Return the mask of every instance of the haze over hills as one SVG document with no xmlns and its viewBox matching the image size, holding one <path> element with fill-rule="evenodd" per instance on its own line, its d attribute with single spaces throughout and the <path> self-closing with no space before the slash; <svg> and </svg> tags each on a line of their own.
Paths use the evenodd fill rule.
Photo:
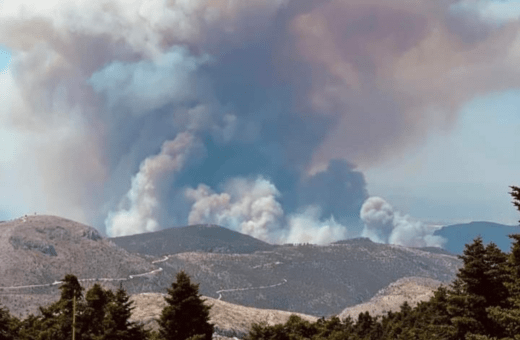
<svg viewBox="0 0 520 340">
<path fill-rule="evenodd" d="M 461 224 L 449 225 L 435 231 L 434 235 L 444 237 L 447 241 L 443 248 L 454 254 L 462 254 L 465 244 L 471 243 L 478 235 L 482 236 L 484 243 L 494 242 L 503 252 L 510 252 L 511 241 L 508 235 L 513 234 L 520 233 L 520 226 L 510 226 L 491 222 L 477 221 L 478 222 L 473 222 Z"/>
</svg>

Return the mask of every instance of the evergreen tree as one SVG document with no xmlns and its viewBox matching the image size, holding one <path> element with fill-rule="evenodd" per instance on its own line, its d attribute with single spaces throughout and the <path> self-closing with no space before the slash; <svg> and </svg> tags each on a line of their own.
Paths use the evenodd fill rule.
<svg viewBox="0 0 520 340">
<path fill-rule="evenodd" d="M 80 318 L 81 328 L 80 332 L 82 335 L 82 339 L 87 340 L 96 340 L 101 339 L 104 333 L 104 328 L 102 327 L 105 317 L 105 310 L 110 298 L 106 291 L 97 283 L 86 292 L 85 298 L 86 306 Z"/>
<path fill-rule="evenodd" d="M 488 308 L 489 317 L 492 319 L 502 328 L 504 335 L 511 339 L 520 339 L 520 234 L 510 235 L 510 237 L 514 240 L 511 252 L 510 251 L 508 262 L 509 279 L 504 284 L 508 290 L 508 298 L 509 306 L 496 306 Z"/>
<path fill-rule="evenodd" d="M 76 305 L 76 315 L 80 315 L 85 306 L 83 302 L 83 289 L 75 276 L 68 273 L 62 281 L 63 282 L 60 288 L 61 292 L 60 300 L 52 304 L 48 307 L 40 307 L 40 313 L 41 315 L 33 326 L 39 328 L 38 338 L 41 340 L 70 340 L 72 335 L 74 300 Z M 81 323 L 78 318 L 76 323 L 76 339 L 81 340 L 81 333 L 77 332 L 81 327 Z"/>
<path fill-rule="evenodd" d="M 130 299 L 126 291 L 120 286 L 115 295 L 113 295 L 111 301 L 107 306 L 105 319 L 103 324 L 104 324 L 105 333 L 102 339 L 105 340 L 143 340 L 148 337 L 148 333 L 140 323 L 130 322 L 131 313 L 134 308 L 133 303 Z"/>
<path fill-rule="evenodd" d="M 183 270 L 176 275 L 176 282 L 172 283 L 171 288 L 168 289 L 168 294 L 165 298 L 167 305 L 163 310 L 159 320 L 159 333 L 162 339 L 169 340 L 183 340 L 196 335 L 203 335 L 206 340 L 211 340 L 213 331 L 213 325 L 209 321 L 209 311 L 211 307 L 204 304 L 204 301 L 198 291 L 200 286 L 191 282 L 189 277 Z"/>
<path fill-rule="evenodd" d="M 502 329 L 493 319 L 489 317 L 486 309 L 495 306 L 504 306 L 507 302 L 508 293 L 504 283 L 507 277 L 507 271 L 506 267 L 507 257 L 493 242 L 485 248 L 481 237 L 477 237 L 472 244 L 466 245 L 463 256 L 459 256 L 463 261 L 463 266 L 459 271 L 450 294 L 448 310 L 452 316 L 451 320 L 456 329 L 456 338 L 462 338 L 467 334 L 500 335 Z"/>
<path fill-rule="evenodd" d="M 510 193 L 513 198 L 513 202 L 512 202 L 519 211 L 520 211 L 520 188 L 515 186 L 511 186 L 509 187 L 513 190 Z"/>
<path fill-rule="evenodd" d="M 19 322 L 17 329 L 18 340 L 34 340 L 39 339 L 39 335 L 41 330 L 42 321 L 41 323 L 41 317 L 38 317 L 32 314 L 31 314 Z"/>
<path fill-rule="evenodd" d="M 15 339 L 16 335 L 16 318 L 12 317 L 9 312 L 6 308 L 0 307 L 0 340 L 11 340 Z"/>
</svg>

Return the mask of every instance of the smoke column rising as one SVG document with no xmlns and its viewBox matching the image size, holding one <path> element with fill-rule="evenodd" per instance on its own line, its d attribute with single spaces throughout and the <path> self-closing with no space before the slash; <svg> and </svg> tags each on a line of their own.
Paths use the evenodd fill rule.
<svg viewBox="0 0 520 340">
<path fill-rule="evenodd" d="M 181 171 L 186 163 L 193 149 L 199 146 L 193 135 L 185 132 L 180 134 L 173 141 L 167 141 L 162 145 L 161 152 L 144 160 L 140 167 L 139 171 L 132 179 L 131 188 L 119 205 L 119 210 L 109 213 L 106 223 L 108 234 L 115 236 L 121 236 L 155 231 L 159 229 L 158 219 L 161 199 L 160 191 L 160 187 L 165 185 L 165 179 L 173 175 Z"/>
<path fill-rule="evenodd" d="M 265 179 L 260 177 L 255 180 L 250 180 L 242 178 L 236 178 L 225 184 L 223 192 L 219 194 L 215 193 L 206 185 L 200 185 L 195 189 L 186 189 L 186 196 L 194 202 L 188 218 L 189 224 L 195 224 L 216 223 L 249 235 L 264 241 L 278 244 L 289 243 L 305 243 L 326 244 L 341 239 L 345 239 L 348 235 L 346 227 L 338 223 L 331 217 L 327 220 L 322 220 L 320 208 L 316 206 L 306 206 L 303 212 L 286 216 L 281 205 L 276 199 L 281 195 L 274 185 Z"/>
<path fill-rule="evenodd" d="M 395 210 L 390 204 L 380 197 L 370 197 L 364 203 L 361 209 L 360 215 L 365 225 L 362 235 L 369 238 L 375 242 L 417 247 L 424 247 L 428 246 L 441 247 L 446 242 L 441 236 L 433 236 L 435 229 Z"/>
</svg>

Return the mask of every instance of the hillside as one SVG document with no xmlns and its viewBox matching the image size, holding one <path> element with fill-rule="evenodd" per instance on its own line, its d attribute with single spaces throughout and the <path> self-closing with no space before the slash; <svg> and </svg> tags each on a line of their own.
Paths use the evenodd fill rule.
<svg viewBox="0 0 520 340">
<path fill-rule="evenodd" d="M 0 293 L 14 292 L 13 288 L 9 291 L 1 287 L 36 285 L 51 283 L 61 279 L 68 273 L 73 273 L 79 278 L 127 278 L 131 275 L 147 272 L 156 268 L 144 259 L 128 252 L 102 237 L 94 228 L 69 220 L 54 216 L 34 215 L 0 223 Z M 27 287 L 23 292 L 33 291 L 39 289 Z M 19 293 L 23 289 L 19 289 L 15 292 Z"/>
<path fill-rule="evenodd" d="M 448 251 L 455 254 L 462 254 L 465 244 L 471 243 L 478 235 L 482 236 L 484 243 L 494 242 L 502 251 L 506 252 L 510 251 L 511 242 L 508 236 L 510 234 L 520 233 L 520 226 L 510 226 L 489 222 L 472 222 L 470 223 L 449 225 L 435 231 L 434 235 L 443 237 L 448 240 L 444 247 Z"/>
<path fill-rule="evenodd" d="M 338 315 L 342 319 L 349 316 L 356 320 L 359 314 L 368 311 L 372 316 L 383 315 L 390 311 L 395 312 L 400 310 L 400 306 L 406 301 L 414 308 L 419 302 L 429 300 L 433 295 L 433 291 L 439 287 L 442 283 L 436 280 L 416 277 L 406 277 L 399 280 L 382 289 L 372 298 L 367 302 L 351 307 L 347 308 Z"/>
<path fill-rule="evenodd" d="M 452 255 L 440 254 L 417 249 L 374 243 L 366 239 L 357 239 L 327 246 L 303 245 L 289 245 L 279 246 L 271 251 L 259 251 L 251 254 L 187 253 L 174 254 L 164 258 L 157 265 L 162 267 L 164 274 L 152 278 L 157 288 L 151 287 L 153 292 L 163 292 L 176 272 L 183 269 L 198 283 L 202 294 L 240 305 L 268 309 L 276 309 L 318 316 L 326 316 L 339 313 L 346 307 L 351 306 L 367 301 L 381 289 L 400 278 L 414 276 L 430 278 L 445 282 L 452 280 L 461 263 L 459 259 Z"/>
<path fill-rule="evenodd" d="M 253 253 L 257 251 L 265 251 L 272 250 L 276 247 L 252 237 L 215 225 L 194 225 L 192 226 L 174 228 L 170 228 L 155 232 L 120 237 L 110 238 L 114 243 L 130 252 L 158 256 L 188 252 L 205 252 L 246 254 Z"/>
<path fill-rule="evenodd" d="M 285 323 L 293 313 L 278 310 L 260 309 L 242 306 L 204 296 L 205 303 L 212 306 L 210 313 L 210 321 L 216 325 L 217 333 L 230 336 L 237 335 L 242 336 L 248 331 L 252 323 L 264 321 L 271 325 Z M 131 320 L 143 322 L 147 327 L 152 328 L 158 327 L 155 320 L 159 317 L 162 310 L 166 305 L 163 294 L 153 293 L 144 293 L 142 294 L 132 295 L 131 299 L 136 307 L 133 311 Z M 313 322 L 318 319 L 313 316 L 301 314 L 296 314 L 306 320 Z"/>
</svg>

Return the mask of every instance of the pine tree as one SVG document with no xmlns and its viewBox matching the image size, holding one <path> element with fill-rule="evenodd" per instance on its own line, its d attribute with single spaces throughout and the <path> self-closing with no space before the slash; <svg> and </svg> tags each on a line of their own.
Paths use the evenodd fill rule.
<svg viewBox="0 0 520 340">
<path fill-rule="evenodd" d="M 60 288 L 61 292 L 60 300 L 47 307 L 40 307 L 40 314 L 41 314 L 34 326 L 39 328 L 39 340 L 68 340 L 72 338 L 74 301 L 76 306 L 76 315 L 80 315 L 85 307 L 82 293 L 83 289 L 79 283 L 77 277 L 71 274 L 67 274 L 62 281 L 63 282 Z M 76 330 L 81 328 L 81 322 L 76 322 Z M 76 332 L 76 339 L 81 340 L 81 333 Z"/>
<path fill-rule="evenodd" d="M 115 295 L 112 296 L 111 302 L 107 304 L 104 326 L 105 331 L 103 340 L 143 340 L 148 337 L 148 333 L 140 323 L 129 322 L 133 308 L 133 303 L 125 290 L 120 286 Z"/>
<path fill-rule="evenodd" d="M 512 202 L 519 211 L 520 211 L 520 188 L 515 186 L 511 186 L 509 187 L 513 190 L 510 193 L 513 198 L 513 202 Z"/>
<path fill-rule="evenodd" d="M 491 306 L 499 297 L 503 298 L 500 293 L 496 295 L 489 285 L 497 282 L 496 277 L 501 275 L 496 273 L 502 270 L 498 268 L 502 265 L 502 258 L 496 251 L 496 247 L 493 246 L 485 248 L 481 237 L 477 237 L 472 244 L 466 245 L 463 256 L 459 256 L 463 261 L 463 266 L 458 272 L 457 277 L 452 286 L 452 290 L 450 293 L 448 311 L 452 317 L 451 320 L 456 329 L 456 338 L 463 338 L 467 334 L 480 334 L 487 335 L 493 332 L 496 325 L 487 315 L 486 308 Z M 491 261 L 498 261 L 496 264 Z"/>
<path fill-rule="evenodd" d="M 496 306 L 488 309 L 489 317 L 495 321 L 500 326 L 503 331 L 503 335 L 513 339 L 520 339 L 520 234 L 510 235 L 510 236 L 514 241 L 509 257 L 507 266 L 510 275 L 508 280 L 504 283 L 508 291 L 508 306 Z"/>
<path fill-rule="evenodd" d="M 16 321 L 15 318 L 11 316 L 9 312 L 6 308 L 0 307 L 0 340 L 12 340 L 15 338 L 16 334 L 15 327 L 17 326 L 15 325 Z"/>
<path fill-rule="evenodd" d="M 82 335 L 82 339 L 87 340 L 95 340 L 99 339 L 103 336 L 104 332 L 102 325 L 105 318 L 105 310 L 109 300 L 109 295 L 97 282 L 93 287 L 88 290 L 85 297 L 86 305 L 81 317 L 81 328 L 80 332 Z"/>
<path fill-rule="evenodd" d="M 211 307 L 204 304 L 204 301 L 198 291 L 200 286 L 191 282 L 189 277 L 183 270 L 176 275 L 176 282 L 172 283 L 171 288 L 168 289 L 168 294 L 165 298 L 167 305 L 163 310 L 159 320 L 159 333 L 162 339 L 167 340 L 184 340 L 196 335 L 203 335 L 206 340 L 211 340 L 213 331 L 213 324 L 209 323 L 209 311 Z"/>
<path fill-rule="evenodd" d="M 504 335 L 511 339 L 520 340 L 520 234 L 509 235 L 513 242 L 506 266 L 509 276 L 504 280 L 504 284 L 507 289 L 508 295 L 507 301 L 510 304 L 506 306 L 496 306 L 488 309 L 489 317 L 495 321 L 503 329 Z M 511 186 L 512 191 L 510 193 L 513 198 L 513 203 L 520 212 L 520 187 Z"/>
</svg>

